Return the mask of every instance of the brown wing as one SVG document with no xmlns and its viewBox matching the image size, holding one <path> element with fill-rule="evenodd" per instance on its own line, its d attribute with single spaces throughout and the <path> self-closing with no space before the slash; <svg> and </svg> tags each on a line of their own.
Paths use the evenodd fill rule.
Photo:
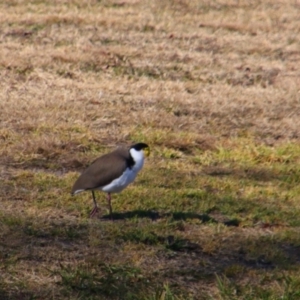
<svg viewBox="0 0 300 300">
<path fill-rule="evenodd" d="M 128 149 L 120 148 L 112 152 L 104 155 L 95 160 L 79 177 L 75 183 L 72 189 L 72 194 L 78 190 L 83 190 L 94 189 L 108 184 L 116 178 L 120 176 L 126 169 L 130 160 L 130 155 Z"/>
</svg>

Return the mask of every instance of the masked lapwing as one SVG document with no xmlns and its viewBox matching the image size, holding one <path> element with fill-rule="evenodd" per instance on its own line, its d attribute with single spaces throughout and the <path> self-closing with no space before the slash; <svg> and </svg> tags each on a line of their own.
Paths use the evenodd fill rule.
<svg viewBox="0 0 300 300">
<path fill-rule="evenodd" d="M 89 217 L 94 217 L 98 211 L 98 206 L 96 200 L 94 191 L 99 190 L 107 193 L 107 198 L 110 216 L 112 217 L 111 193 L 119 193 L 134 181 L 138 173 L 142 168 L 144 163 L 144 157 L 150 155 L 150 150 L 148 145 L 144 143 L 137 143 L 128 148 L 120 147 L 113 151 L 98 158 L 82 173 L 76 181 L 72 189 L 72 195 L 75 195 L 81 192 L 89 190 L 92 194 L 94 205 Z"/>
</svg>

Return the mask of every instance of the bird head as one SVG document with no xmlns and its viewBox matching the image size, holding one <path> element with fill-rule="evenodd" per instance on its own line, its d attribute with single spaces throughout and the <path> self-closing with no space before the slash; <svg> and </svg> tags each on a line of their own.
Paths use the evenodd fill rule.
<svg viewBox="0 0 300 300">
<path fill-rule="evenodd" d="M 133 145 L 129 148 L 131 149 L 135 149 L 137 151 L 143 151 L 145 156 L 148 157 L 150 154 L 150 147 L 145 143 L 137 143 Z"/>
</svg>

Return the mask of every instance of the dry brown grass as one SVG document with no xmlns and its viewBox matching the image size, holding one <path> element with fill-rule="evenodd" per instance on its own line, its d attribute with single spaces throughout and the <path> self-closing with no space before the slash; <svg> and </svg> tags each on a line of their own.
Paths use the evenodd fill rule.
<svg viewBox="0 0 300 300">
<path fill-rule="evenodd" d="M 299 257 L 296 253 L 299 210 L 297 182 L 299 178 L 296 167 L 299 162 L 300 115 L 300 18 L 300 4 L 298 0 L 280 1 L 237 0 L 199 1 L 178 0 L 162 1 L 107 1 L 28 1 L 17 0 L 0 2 L 0 140 L 1 260 L 0 290 L 6 299 L 49 298 L 98 299 L 96 294 L 118 299 L 132 289 L 134 297 L 141 298 L 141 294 L 131 286 L 132 282 L 138 285 L 145 299 L 207 298 L 220 299 L 242 299 L 238 289 L 242 289 L 251 299 L 251 292 L 247 287 L 252 282 L 253 298 L 272 299 L 283 295 L 294 299 L 289 289 L 296 289 L 291 282 L 287 289 L 281 286 L 280 273 L 285 272 L 299 285 Z M 150 144 L 153 154 L 134 188 L 127 190 L 114 204 L 116 211 L 125 211 L 115 223 L 90 221 L 85 218 L 91 202 L 88 195 L 75 199 L 68 196 L 75 175 L 100 153 L 131 141 L 143 141 Z M 109 266 L 125 265 L 132 269 L 116 269 L 116 277 L 127 274 L 117 287 L 118 294 L 108 295 L 105 281 L 117 284 L 103 265 L 87 283 L 87 290 L 77 288 L 90 263 L 100 264 L 104 262 Z M 134 277 L 135 267 L 142 271 L 139 277 Z"/>
</svg>

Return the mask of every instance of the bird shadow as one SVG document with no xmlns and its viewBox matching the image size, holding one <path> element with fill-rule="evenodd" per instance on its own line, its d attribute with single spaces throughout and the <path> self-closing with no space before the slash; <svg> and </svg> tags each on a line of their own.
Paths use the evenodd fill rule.
<svg viewBox="0 0 300 300">
<path fill-rule="evenodd" d="M 153 221 L 164 218 L 171 218 L 176 221 L 192 219 L 201 221 L 203 223 L 209 223 L 207 222 L 216 223 L 221 223 L 215 219 L 207 214 L 199 214 L 191 212 L 170 212 L 160 213 L 156 211 L 152 210 L 132 210 L 134 211 L 122 212 L 115 212 L 111 215 L 105 215 L 100 218 L 102 220 L 123 220 L 137 218 L 147 218 Z M 238 226 L 239 222 L 236 218 L 231 220 L 227 220 L 222 222 L 224 224 L 228 226 Z"/>
</svg>

